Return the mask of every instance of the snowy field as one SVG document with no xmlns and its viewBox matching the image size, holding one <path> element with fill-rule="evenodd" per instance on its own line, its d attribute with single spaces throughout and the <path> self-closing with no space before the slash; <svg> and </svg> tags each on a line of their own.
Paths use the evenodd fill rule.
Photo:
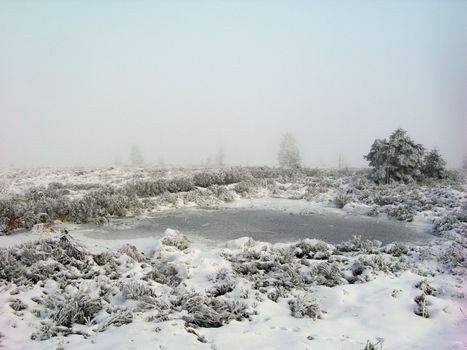
<svg viewBox="0 0 467 350">
<path fill-rule="evenodd" d="M 218 170 L 166 170 L 109 168 L 105 169 L 51 169 L 3 170 L 0 174 L 0 289 L 0 349 L 183 349 L 188 348 L 221 349 L 466 349 L 467 309 L 465 282 L 467 222 L 467 200 L 465 179 L 462 174 L 442 181 L 417 184 L 376 185 L 365 179 L 365 171 L 300 170 L 290 171 L 271 168 L 238 168 Z M 341 227 L 353 219 L 371 218 L 393 223 L 427 236 L 420 244 L 417 239 L 383 244 L 370 236 L 349 238 L 332 244 L 314 238 L 290 239 L 283 231 L 281 242 L 256 240 L 246 237 L 226 241 L 214 240 L 189 232 L 155 228 L 153 234 L 135 238 L 118 235 L 123 230 L 130 232 L 142 221 L 169 212 L 180 212 L 189 208 L 280 211 L 298 217 L 334 216 Z"/>
</svg>

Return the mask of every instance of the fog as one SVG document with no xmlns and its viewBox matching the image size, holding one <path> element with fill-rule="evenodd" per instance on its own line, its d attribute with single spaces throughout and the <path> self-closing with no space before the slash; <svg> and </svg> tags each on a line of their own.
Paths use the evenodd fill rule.
<svg viewBox="0 0 467 350">
<path fill-rule="evenodd" d="M 459 166 L 467 150 L 467 1 L 348 1 L 344 2 L 260 1 L 225 2 L 221 1 L 167 2 L 138 1 L 116 2 L 0 1 L 0 167 L 112 165 L 117 158 L 126 163 L 133 144 L 140 148 L 147 165 L 157 164 L 162 156 L 168 165 L 201 165 L 223 148 L 227 165 L 276 165 L 278 147 L 282 133 L 289 132 L 296 136 L 304 164 L 308 166 L 337 166 L 340 153 L 348 166 L 366 166 L 363 158 L 375 138 L 386 138 L 397 127 L 403 127 L 415 141 L 429 148 L 438 147 L 452 167 Z"/>
</svg>

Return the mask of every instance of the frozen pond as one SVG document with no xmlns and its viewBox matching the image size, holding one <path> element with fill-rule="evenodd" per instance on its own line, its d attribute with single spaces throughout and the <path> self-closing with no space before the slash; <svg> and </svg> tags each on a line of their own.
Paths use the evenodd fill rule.
<svg viewBox="0 0 467 350">
<path fill-rule="evenodd" d="M 376 239 L 388 244 L 393 241 L 414 242 L 422 242 L 433 238 L 426 227 L 423 229 L 414 225 L 387 219 L 331 213 L 307 215 L 302 215 L 281 210 L 233 208 L 223 208 L 219 209 L 184 209 L 172 210 L 154 214 L 150 217 L 112 220 L 110 225 L 87 231 L 86 236 L 97 239 L 115 239 L 119 240 L 148 237 L 160 237 L 167 228 L 176 229 L 193 238 L 205 239 L 216 242 L 222 242 L 246 236 L 251 237 L 256 240 L 271 242 L 287 242 L 310 238 L 321 239 L 331 243 L 337 243 L 351 239 L 353 235 L 359 235 L 367 239 Z"/>
</svg>

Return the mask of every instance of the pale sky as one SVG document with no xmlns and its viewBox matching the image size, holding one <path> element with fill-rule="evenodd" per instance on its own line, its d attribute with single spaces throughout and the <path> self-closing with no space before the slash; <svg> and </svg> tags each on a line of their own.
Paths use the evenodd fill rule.
<svg viewBox="0 0 467 350">
<path fill-rule="evenodd" d="M 275 165 L 281 134 L 292 132 L 298 140 L 304 164 L 310 166 L 336 166 L 340 152 L 348 165 L 364 166 L 363 154 L 367 153 L 374 139 L 387 137 L 397 127 L 405 128 L 414 140 L 430 148 L 438 147 L 451 166 L 459 166 L 467 149 L 467 1 L 445 0 L 391 1 L 25 1 L 1 1 L 0 8 L 0 166 L 43 166 L 110 165 L 117 156 L 126 161 L 133 143 L 139 146 L 147 164 L 156 164 L 162 155 L 167 164 L 199 164 L 223 146 L 228 164 Z"/>
</svg>

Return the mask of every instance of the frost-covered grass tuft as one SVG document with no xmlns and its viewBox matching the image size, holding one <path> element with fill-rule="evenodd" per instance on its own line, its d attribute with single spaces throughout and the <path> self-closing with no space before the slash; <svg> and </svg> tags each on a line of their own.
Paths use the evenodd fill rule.
<svg viewBox="0 0 467 350">
<path fill-rule="evenodd" d="M 17 298 L 13 299 L 12 298 L 9 302 L 9 306 L 15 311 L 19 311 L 24 310 L 28 307 L 27 306 L 24 302 Z"/>
</svg>

